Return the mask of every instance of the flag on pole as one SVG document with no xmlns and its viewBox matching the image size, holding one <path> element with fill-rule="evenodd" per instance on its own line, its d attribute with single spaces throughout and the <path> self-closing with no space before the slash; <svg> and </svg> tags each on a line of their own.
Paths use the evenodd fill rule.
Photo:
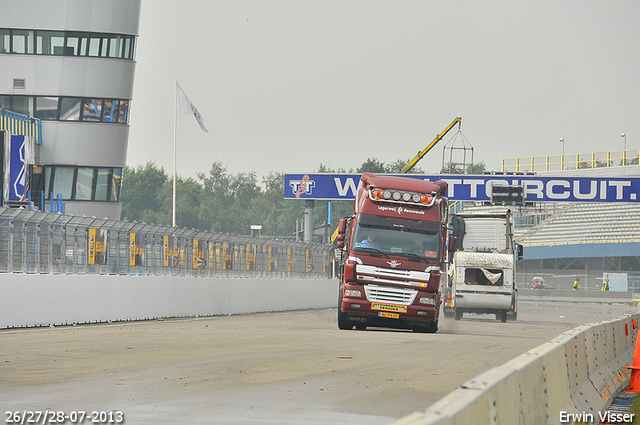
<svg viewBox="0 0 640 425">
<path fill-rule="evenodd" d="M 193 114 L 196 120 L 204 132 L 208 132 L 202 121 L 202 117 L 198 110 L 188 98 L 182 89 L 178 84 L 177 86 L 179 89 L 182 96 L 180 98 L 180 109 L 182 114 Z"/>
</svg>

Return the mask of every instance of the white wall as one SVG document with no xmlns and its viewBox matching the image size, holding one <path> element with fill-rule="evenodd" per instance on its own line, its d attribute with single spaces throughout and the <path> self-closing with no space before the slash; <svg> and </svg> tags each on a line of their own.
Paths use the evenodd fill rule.
<svg viewBox="0 0 640 425">
<path fill-rule="evenodd" d="M 164 317 L 181 317 L 204 316 L 337 307 L 338 280 L 324 279 L 249 279 L 134 276 L 0 274 L 0 328 L 4 328 L 150 319 Z"/>
</svg>

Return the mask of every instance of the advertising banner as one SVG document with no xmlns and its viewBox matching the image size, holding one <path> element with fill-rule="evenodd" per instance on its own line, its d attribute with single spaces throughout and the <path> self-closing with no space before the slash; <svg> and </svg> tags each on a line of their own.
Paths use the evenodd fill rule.
<svg viewBox="0 0 640 425">
<path fill-rule="evenodd" d="M 130 257 L 129 266 L 145 266 L 145 235 L 141 233 L 130 232 Z"/>
<path fill-rule="evenodd" d="M 215 258 L 215 249 L 217 249 L 217 248 L 216 246 L 215 248 L 213 243 L 209 243 L 208 246 L 208 256 L 209 256 L 208 260 L 209 270 L 211 270 L 216 267 L 214 266 L 217 264 Z"/>
<path fill-rule="evenodd" d="M 247 244 L 246 245 L 245 257 L 246 259 L 246 270 L 249 271 L 254 269 L 255 267 L 255 255 L 256 249 L 255 245 Z"/>
<path fill-rule="evenodd" d="M 32 145 L 34 140 L 30 137 L 21 135 L 11 135 L 9 159 L 9 181 L 8 202 L 23 202 L 27 201 L 29 186 L 29 165 L 34 163 L 33 153 L 34 149 Z"/>
<path fill-rule="evenodd" d="M 216 268 L 219 270 L 223 270 L 222 249 L 221 245 L 216 244 L 215 249 L 215 260 Z"/>
<path fill-rule="evenodd" d="M 275 254 L 275 249 L 272 248 L 272 246 L 268 246 L 268 270 L 269 272 L 276 271 L 277 269 L 277 257 L 273 254 Z"/>
<path fill-rule="evenodd" d="M 313 271 L 313 263 L 311 251 L 308 249 L 307 248 L 305 257 L 306 259 L 306 272 L 309 273 Z"/>
<path fill-rule="evenodd" d="M 93 264 L 103 265 L 107 264 L 107 239 L 108 231 L 104 229 L 89 228 L 88 253 L 88 264 L 92 265 Z"/>
<path fill-rule="evenodd" d="M 294 271 L 295 265 L 295 257 L 292 248 L 287 248 L 287 271 L 289 272 Z"/>
<path fill-rule="evenodd" d="M 233 268 L 233 260 L 234 248 L 234 244 L 229 243 L 224 241 L 223 246 L 223 263 L 222 270 L 232 270 Z"/>
<path fill-rule="evenodd" d="M 491 201 L 494 186 L 523 186 L 525 202 L 640 202 L 640 178 L 565 177 L 561 176 L 545 177 L 534 175 L 425 175 L 403 174 L 395 176 L 409 177 L 429 181 L 445 180 L 448 184 L 448 195 L 449 200 L 470 201 Z M 284 199 L 293 199 L 342 200 L 354 199 L 360 183 L 361 174 L 285 174 Z"/>
<path fill-rule="evenodd" d="M 170 267 L 174 268 L 178 266 L 178 260 L 179 256 L 178 254 L 177 239 L 175 236 L 163 235 L 163 263 L 164 267 Z"/>
<path fill-rule="evenodd" d="M 205 247 L 205 242 L 198 239 L 193 239 L 192 266 L 194 270 L 205 267 L 205 252 L 204 245 Z"/>
</svg>

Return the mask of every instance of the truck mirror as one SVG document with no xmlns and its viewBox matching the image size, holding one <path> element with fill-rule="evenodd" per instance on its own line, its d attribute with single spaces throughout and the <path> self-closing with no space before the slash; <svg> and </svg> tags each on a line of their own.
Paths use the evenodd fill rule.
<svg viewBox="0 0 640 425">
<path fill-rule="evenodd" d="M 338 227 L 338 232 L 339 236 L 340 234 L 344 235 L 346 231 L 347 220 L 343 219 L 340 219 Z"/>
<path fill-rule="evenodd" d="M 453 236 L 451 236 L 448 241 L 448 250 L 449 252 L 453 252 L 456 251 L 457 245 L 457 237 Z"/>
<path fill-rule="evenodd" d="M 523 245 L 519 244 L 516 244 L 517 250 L 517 254 L 518 260 L 524 259 L 523 258 L 524 254 L 524 250 Z"/>
<path fill-rule="evenodd" d="M 344 241 L 342 240 L 338 240 L 336 244 L 337 248 L 341 249 L 344 248 Z"/>
</svg>

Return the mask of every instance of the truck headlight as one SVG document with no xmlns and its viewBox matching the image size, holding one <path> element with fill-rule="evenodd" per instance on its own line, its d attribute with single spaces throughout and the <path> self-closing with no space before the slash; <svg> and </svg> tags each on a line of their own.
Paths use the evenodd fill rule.
<svg viewBox="0 0 640 425">
<path fill-rule="evenodd" d="M 355 297 L 361 297 L 361 291 L 359 290 L 348 289 L 344 291 L 346 296 Z"/>
<path fill-rule="evenodd" d="M 435 300 L 434 298 L 426 297 L 421 297 L 419 300 L 420 303 L 425 304 L 435 305 Z"/>
</svg>

